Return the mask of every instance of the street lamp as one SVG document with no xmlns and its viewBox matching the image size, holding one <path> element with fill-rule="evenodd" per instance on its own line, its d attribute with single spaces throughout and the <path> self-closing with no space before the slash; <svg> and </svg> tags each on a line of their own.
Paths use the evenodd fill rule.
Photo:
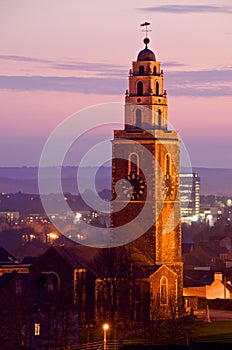
<svg viewBox="0 0 232 350">
<path fill-rule="evenodd" d="M 106 350 L 106 333 L 109 328 L 109 324 L 105 323 L 106 324 L 103 324 L 104 338 L 104 350 Z"/>
</svg>

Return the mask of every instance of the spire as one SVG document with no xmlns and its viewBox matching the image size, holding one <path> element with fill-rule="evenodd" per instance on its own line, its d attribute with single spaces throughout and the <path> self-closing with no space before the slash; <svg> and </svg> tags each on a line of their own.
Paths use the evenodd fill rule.
<svg viewBox="0 0 232 350">
<path fill-rule="evenodd" d="M 146 39 L 147 37 L 148 32 L 152 31 L 147 28 L 150 24 L 149 22 L 145 22 L 140 25 L 140 26 L 144 27 L 145 26 L 146 27 L 145 30 L 141 30 L 144 32 L 146 32 Z"/>
<path fill-rule="evenodd" d="M 145 22 L 143 23 L 139 26 L 145 27 L 145 29 L 141 31 L 146 33 L 146 37 L 145 37 L 143 42 L 145 43 L 145 49 L 146 49 L 149 47 L 147 46 L 150 41 L 148 37 L 148 32 L 150 32 L 152 31 L 148 29 L 148 26 L 150 26 L 150 23 L 149 22 Z"/>
<path fill-rule="evenodd" d="M 145 29 L 141 30 L 146 33 L 146 37 L 145 37 L 143 41 L 145 45 L 145 49 L 144 49 L 138 54 L 137 61 L 156 61 L 155 55 L 149 48 L 148 50 L 148 45 L 150 41 L 150 40 L 147 36 L 148 36 L 148 32 L 152 31 L 148 29 L 148 26 L 150 26 L 150 24 L 149 22 L 145 22 L 139 25 L 146 28 Z"/>
</svg>

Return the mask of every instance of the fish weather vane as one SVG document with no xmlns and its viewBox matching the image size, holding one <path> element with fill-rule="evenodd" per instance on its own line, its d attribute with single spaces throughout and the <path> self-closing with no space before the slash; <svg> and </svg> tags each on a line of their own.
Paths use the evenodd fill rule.
<svg viewBox="0 0 232 350">
<path fill-rule="evenodd" d="M 148 26 L 150 26 L 150 23 L 149 22 L 145 22 L 139 25 L 142 27 L 145 27 L 145 29 L 141 31 L 146 32 L 146 36 L 147 38 L 148 32 L 150 32 L 152 31 L 148 29 Z"/>
</svg>

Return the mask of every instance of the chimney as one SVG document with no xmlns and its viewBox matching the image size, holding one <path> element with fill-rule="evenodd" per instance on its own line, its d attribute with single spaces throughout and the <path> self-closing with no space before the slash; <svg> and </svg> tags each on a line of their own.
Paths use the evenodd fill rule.
<svg viewBox="0 0 232 350">
<path fill-rule="evenodd" d="M 218 280 L 221 281 L 222 281 L 222 273 L 220 272 L 215 272 L 214 275 L 214 281 Z"/>
</svg>

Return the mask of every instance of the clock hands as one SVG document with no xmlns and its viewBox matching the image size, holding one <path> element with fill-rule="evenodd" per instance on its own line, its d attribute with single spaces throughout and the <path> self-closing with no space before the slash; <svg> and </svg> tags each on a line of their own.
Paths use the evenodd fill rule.
<svg viewBox="0 0 232 350">
<path fill-rule="evenodd" d="M 124 180 L 127 180 L 127 182 L 122 185 L 123 193 L 128 199 L 134 200 L 138 199 L 142 196 L 145 191 L 145 182 L 143 178 L 139 175 L 135 173 L 131 173 L 127 175 Z"/>
</svg>

